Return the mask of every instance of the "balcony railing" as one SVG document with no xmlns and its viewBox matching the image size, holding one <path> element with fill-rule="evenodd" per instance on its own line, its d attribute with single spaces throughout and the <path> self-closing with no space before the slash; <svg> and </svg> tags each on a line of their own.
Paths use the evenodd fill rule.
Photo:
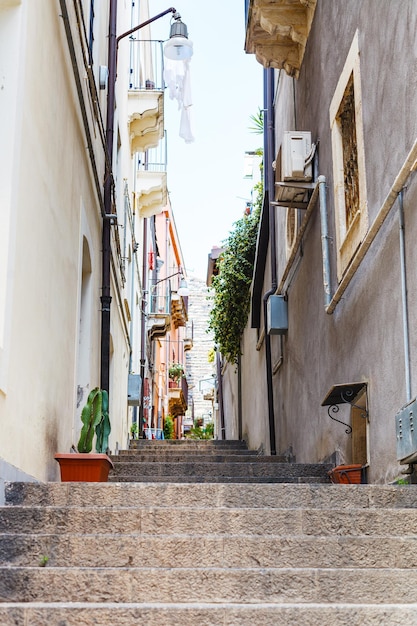
<svg viewBox="0 0 417 626">
<path fill-rule="evenodd" d="M 163 136 L 155 148 L 150 148 L 144 153 L 138 153 L 138 172 L 167 172 L 167 135 L 165 130 Z"/>
<path fill-rule="evenodd" d="M 163 41 L 157 40 L 143 40 L 130 38 L 130 73 L 129 88 L 135 90 L 154 90 L 163 91 L 165 87 L 163 74 L 164 68 L 163 57 Z"/>
<path fill-rule="evenodd" d="M 151 291 L 150 300 L 149 315 L 164 315 L 169 316 L 171 312 L 171 293 L 169 292 L 155 291 L 153 294 Z"/>
</svg>

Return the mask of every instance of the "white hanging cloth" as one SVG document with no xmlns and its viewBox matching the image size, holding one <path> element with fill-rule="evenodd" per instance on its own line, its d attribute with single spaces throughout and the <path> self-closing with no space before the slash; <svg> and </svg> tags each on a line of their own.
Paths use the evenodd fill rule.
<svg viewBox="0 0 417 626">
<path fill-rule="evenodd" d="M 191 113 L 190 109 L 192 105 L 191 88 L 189 60 L 177 60 L 165 59 L 164 76 L 165 83 L 167 84 L 170 99 L 176 99 L 178 103 L 178 109 L 181 110 L 180 129 L 179 133 L 180 137 L 184 139 L 186 143 L 192 143 L 194 139 L 191 128 Z"/>
</svg>

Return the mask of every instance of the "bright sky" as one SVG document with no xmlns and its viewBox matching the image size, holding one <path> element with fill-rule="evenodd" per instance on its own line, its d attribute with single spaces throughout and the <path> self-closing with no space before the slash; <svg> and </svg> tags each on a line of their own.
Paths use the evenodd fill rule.
<svg viewBox="0 0 417 626">
<path fill-rule="evenodd" d="M 166 0 L 149 0 L 150 16 L 155 15 L 174 5 L 188 28 L 189 38 L 194 43 L 194 53 L 190 65 L 193 102 L 192 111 L 192 129 L 196 141 L 188 145 L 179 136 L 180 113 L 176 102 L 166 97 L 165 112 L 165 126 L 168 136 L 168 187 L 187 271 L 206 279 L 208 254 L 213 246 L 221 244 L 233 227 L 233 223 L 243 215 L 246 199 L 250 199 L 251 183 L 243 178 L 245 152 L 262 147 L 262 137 L 249 131 L 250 117 L 263 106 L 262 68 L 253 55 L 247 55 L 244 51 L 245 30 L 244 15 L 244 0 L 213 0 L 206 2 L 195 0 L 179 0 L 170 6 Z M 170 14 L 152 24 L 152 38 L 167 39 L 169 35 Z"/>
</svg>

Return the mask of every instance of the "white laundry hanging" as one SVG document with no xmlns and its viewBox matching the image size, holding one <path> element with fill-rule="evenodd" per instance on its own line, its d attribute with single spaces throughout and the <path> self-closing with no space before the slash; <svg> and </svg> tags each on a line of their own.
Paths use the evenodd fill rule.
<svg viewBox="0 0 417 626">
<path fill-rule="evenodd" d="M 170 99 L 176 99 L 178 103 L 178 109 L 181 110 L 180 129 L 179 133 L 180 137 L 184 139 L 186 143 L 192 143 L 194 139 L 191 128 L 191 113 L 190 108 L 192 105 L 191 88 L 189 60 L 177 60 L 165 59 L 164 75 L 164 79 L 167 86 Z"/>
</svg>

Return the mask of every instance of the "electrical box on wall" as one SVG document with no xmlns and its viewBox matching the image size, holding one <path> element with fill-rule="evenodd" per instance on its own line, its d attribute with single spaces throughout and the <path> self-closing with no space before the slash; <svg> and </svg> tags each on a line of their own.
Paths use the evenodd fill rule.
<svg viewBox="0 0 417 626">
<path fill-rule="evenodd" d="M 285 334 L 288 330 L 288 303 L 284 296 L 278 295 L 269 296 L 267 303 L 267 331 L 269 335 L 278 334 Z"/>
<path fill-rule="evenodd" d="M 128 379 L 128 406 L 140 406 L 141 392 L 142 380 L 140 375 L 136 374 L 129 374 Z"/>
<path fill-rule="evenodd" d="M 312 181 L 312 164 L 311 162 L 306 165 L 306 161 L 311 153 L 312 147 L 311 136 L 311 132 L 307 131 L 300 132 L 296 131 L 284 131 L 282 147 L 282 156 L 281 167 L 282 181 Z"/>
<path fill-rule="evenodd" d="M 396 416 L 397 460 L 405 463 L 417 463 L 417 399 L 414 399 L 400 410 Z"/>
</svg>

